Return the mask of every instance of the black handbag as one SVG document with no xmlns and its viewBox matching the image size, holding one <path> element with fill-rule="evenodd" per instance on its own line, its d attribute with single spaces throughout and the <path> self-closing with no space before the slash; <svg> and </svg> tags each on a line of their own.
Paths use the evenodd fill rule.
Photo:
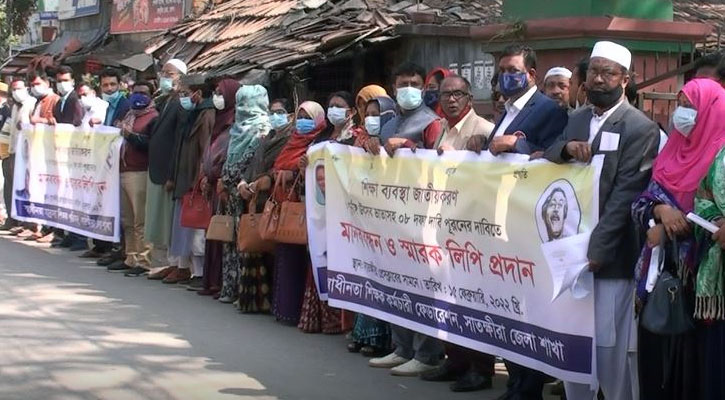
<svg viewBox="0 0 725 400">
<path fill-rule="evenodd" d="M 692 314 L 680 279 L 664 269 L 666 254 L 674 259 L 678 258 L 670 252 L 666 251 L 665 235 L 663 235 L 662 249 L 658 265 L 661 272 L 653 289 L 648 298 L 641 316 L 641 323 L 644 328 L 653 333 L 663 335 L 678 335 L 694 329 Z M 672 248 L 677 249 L 677 245 L 674 241 Z"/>
</svg>

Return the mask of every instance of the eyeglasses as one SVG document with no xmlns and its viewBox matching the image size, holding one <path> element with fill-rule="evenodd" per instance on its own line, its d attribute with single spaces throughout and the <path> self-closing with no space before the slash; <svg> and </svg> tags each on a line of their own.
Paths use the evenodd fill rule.
<svg viewBox="0 0 725 400">
<path fill-rule="evenodd" d="M 450 91 L 440 92 L 440 98 L 443 99 L 448 99 L 452 97 L 453 99 L 458 100 L 459 100 L 470 95 L 471 94 L 460 90 L 456 90 L 454 91 Z"/>
</svg>

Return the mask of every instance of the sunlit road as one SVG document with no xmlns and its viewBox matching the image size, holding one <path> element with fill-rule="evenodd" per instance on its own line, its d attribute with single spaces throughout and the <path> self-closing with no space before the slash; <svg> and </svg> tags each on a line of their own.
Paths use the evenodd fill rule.
<svg viewBox="0 0 725 400">
<path fill-rule="evenodd" d="M 369 368 L 364 357 L 346 352 L 344 337 L 303 334 L 295 328 L 282 326 L 269 316 L 239 314 L 234 308 L 197 295 L 180 287 L 171 287 L 142 278 L 127 278 L 96 266 L 94 262 L 79 259 L 76 253 L 26 245 L 1 236 L 0 241 L 0 399 L 47 400 L 98 399 L 412 399 L 492 399 L 501 394 L 505 376 L 496 377 L 496 390 L 454 395 L 445 384 L 423 382 L 416 378 L 391 377 L 386 371 Z"/>
</svg>

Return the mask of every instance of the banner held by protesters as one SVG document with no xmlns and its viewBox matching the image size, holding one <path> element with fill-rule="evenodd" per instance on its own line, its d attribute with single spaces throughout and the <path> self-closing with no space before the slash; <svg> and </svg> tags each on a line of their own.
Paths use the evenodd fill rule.
<svg viewBox="0 0 725 400">
<path fill-rule="evenodd" d="M 76 127 L 66 124 L 50 125 L 26 125 L 18 137 L 18 155 L 15 160 L 15 167 L 12 215 L 19 220 L 56 227 L 96 239 L 119 242 L 120 238 L 119 207 L 119 152 L 121 140 L 118 129 L 106 126 L 86 127 Z"/>
<path fill-rule="evenodd" d="M 494 157 L 487 153 L 479 156 L 471 152 L 450 152 L 440 156 L 435 151 L 399 152 L 393 157 L 373 157 L 355 148 L 328 143 L 325 148 L 324 196 L 327 246 L 327 290 L 330 305 L 359 312 L 473 349 L 502 357 L 568 381 L 594 384 L 594 305 L 590 288 L 579 288 L 554 296 L 555 287 L 562 287 L 555 280 L 567 274 L 553 274 L 550 269 L 571 266 L 547 264 L 547 243 L 577 236 L 588 236 L 598 220 L 598 175 L 602 165 L 599 159 L 589 165 L 556 165 L 543 161 L 529 162 L 529 156 L 513 155 Z M 307 198 L 315 197 L 316 186 L 307 185 Z M 573 246 L 586 246 L 587 240 L 575 240 Z M 310 164 L 307 175 L 316 167 Z"/>
</svg>

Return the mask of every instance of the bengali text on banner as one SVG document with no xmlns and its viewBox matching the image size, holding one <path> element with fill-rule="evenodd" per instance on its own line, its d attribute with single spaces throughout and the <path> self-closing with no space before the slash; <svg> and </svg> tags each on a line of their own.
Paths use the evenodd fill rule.
<svg viewBox="0 0 725 400">
<path fill-rule="evenodd" d="M 50 125 L 36 124 L 25 126 L 17 139 L 14 176 L 12 216 L 22 221 L 32 222 L 67 230 L 91 238 L 117 242 L 120 238 L 119 205 L 119 151 L 122 139 L 117 128 L 104 126 L 88 127 L 76 127 L 66 124 Z"/>
<path fill-rule="evenodd" d="M 451 152 L 439 156 L 435 151 L 398 151 L 394 158 L 370 155 L 357 148 L 329 143 L 310 148 L 306 195 L 311 255 L 320 292 L 326 292 L 330 305 L 362 313 L 469 348 L 499 356 L 567 381 L 595 384 L 593 277 L 586 269 L 586 248 L 589 236 L 598 219 L 598 183 L 602 160 L 598 157 L 590 164 L 556 165 L 543 160 L 530 162 L 528 156 L 511 154 L 495 157 L 489 153 Z"/>
</svg>

